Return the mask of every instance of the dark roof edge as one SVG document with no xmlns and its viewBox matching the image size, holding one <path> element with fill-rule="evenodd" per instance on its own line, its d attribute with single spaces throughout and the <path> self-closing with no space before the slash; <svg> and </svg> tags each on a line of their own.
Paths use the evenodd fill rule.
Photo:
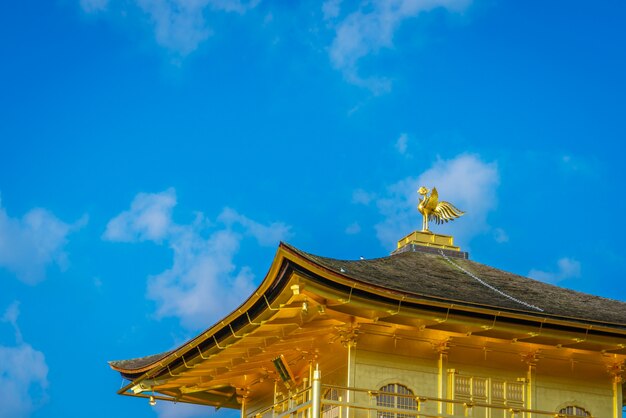
<svg viewBox="0 0 626 418">
<path fill-rule="evenodd" d="M 221 341 L 229 336 L 232 328 L 236 332 L 249 321 L 249 312 L 254 310 L 253 319 L 270 304 L 280 292 L 294 270 L 307 271 L 306 267 L 284 257 L 284 251 L 314 265 L 321 270 L 326 271 L 334 276 L 342 278 L 345 283 L 334 282 L 339 285 L 358 282 L 363 292 L 376 296 L 375 289 L 384 290 L 386 294 L 399 300 L 409 296 L 414 304 L 421 305 L 454 307 L 455 311 L 477 314 L 478 309 L 484 314 L 509 317 L 514 321 L 530 321 L 534 323 L 544 323 L 548 320 L 552 320 L 556 326 L 581 330 L 588 333 L 592 327 L 595 332 L 603 334 L 620 335 L 626 334 L 626 328 L 614 328 L 602 322 L 577 318 L 571 318 L 550 314 L 490 306 L 455 300 L 449 300 L 442 298 L 389 289 L 365 282 L 323 265 L 314 259 L 314 255 L 304 252 L 286 243 L 281 242 L 273 262 L 263 281 L 250 297 L 225 317 L 177 348 L 167 352 L 128 360 L 110 361 L 109 364 L 112 369 L 121 373 L 124 378 L 133 381 L 150 377 L 152 371 L 170 366 L 175 369 L 177 362 L 182 363 L 181 356 L 185 354 L 180 352 L 198 348 L 203 351 L 215 345 L 214 339 Z M 625 327 L 626 324 L 614 324 Z"/>
<path fill-rule="evenodd" d="M 222 319 L 181 345 L 177 348 L 168 352 L 134 359 L 114 361 L 109 361 L 109 366 L 114 370 L 120 372 L 125 379 L 133 381 L 142 380 L 151 376 L 151 372 L 159 368 L 170 367 L 177 367 L 177 363 L 182 363 L 181 352 L 191 349 L 198 349 L 204 351 L 236 332 L 255 318 L 272 303 L 282 290 L 286 282 L 285 278 L 290 278 L 288 266 L 290 262 L 284 258 L 284 252 L 279 250 L 283 248 L 282 241 L 267 274 L 257 289 L 241 304 Z M 124 392 L 129 385 L 117 392 Z M 128 362 L 130 367 L 124 367 Z"/>
<path fill-rule="evenodd" d="M 344 278 L 350 281 L 359 283 L 366 287 L 379 289 L 383 290 L 387 293 L 394 293 L 400 295 L 416 297 L 418 300 L 436 302 L 449 305 L 454 304 L 456 308 L 465 307 L 484 310 L 499 314 L 504 313 L 508 313 L 521 316 L 534 318 L 534 321 L 541 322 L 546 321 L 537 321 L 537 319 L 555 319 L 566 323 L 564 324 L 558 324 L 587 331 L 591 328 L 598 330 L 602 327 L 606 333 L 623 335 L 626 334 L 626 323 L 614 323 L 589 319 L 552 314 L 543 312 L 494 306 L 453 299 L 448 299 L 435 296 L 421 294 L 394 289 L 390 289 L 379 286 L 375 284 L 366 282 L 325 265 L 321 264 L 315 259 L 315 255 L 305 252 L 289 244 L 280 242 L 282 246 L 291 252 L 305 258 L 306 260 L 322 269 Z M 561 289 L 560 287 L 545 283 L 548 285 Z M 608 300 L 612 299 L 602 298 Z M 533 279 L 525 278 L 529 280 Z"/>
</svg>

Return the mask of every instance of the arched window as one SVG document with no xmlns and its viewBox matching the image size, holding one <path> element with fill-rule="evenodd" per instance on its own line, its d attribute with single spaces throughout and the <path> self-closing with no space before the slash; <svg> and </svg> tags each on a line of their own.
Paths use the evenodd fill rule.
<svg viewBox="0 0 626 418">
<path fill-rule="evenodd" d="M 589 412 L 582 408 L 577 406 L 567 406 L 569 407 L 562 408 L 559 412 L 559 413 L 564 414 L 575 416 L 583 416 L 581 417 L 592 416 Z"/>
<path fill-rule="evenodd" d="M 408 387 L 398 384 L 393 383 L 382 387 L 376 398 L 377 406 L 396 409 L 417 410 L 417 405 L 412 391 Z M 378 413 L 378 418 L 414 418 L 415 414 L 405 414 L 382 411 Z"/>
</svg>

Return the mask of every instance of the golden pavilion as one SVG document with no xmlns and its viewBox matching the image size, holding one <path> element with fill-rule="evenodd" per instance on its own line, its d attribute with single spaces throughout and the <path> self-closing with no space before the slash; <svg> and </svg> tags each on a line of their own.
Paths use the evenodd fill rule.
<svg viewBox="0 0 626 418">
<path fill-rule="evenodd" d="M 561 288 L 470 261 L 466 253 L 453 245 L 452 237 L 430 233 L 427 222 L 434 214 L 424 214 L 426 227 L 403 238 L 392 255 L 376 259 L 340 260 L 310 254 L 281 242 L 265 279 L 244 303 L 220 321 L 173 351 L 136 359 L 109 362 L 127 381 L 118 394 L 147 398 L 151 404 L 162 400 L 241 410 L 241 418 L 394 418 L 449 417 L 516 418 L 572 417 L 621 418 L 624 398 L 623 378 L 626 355 L 626 303 Z"/>
</svg>

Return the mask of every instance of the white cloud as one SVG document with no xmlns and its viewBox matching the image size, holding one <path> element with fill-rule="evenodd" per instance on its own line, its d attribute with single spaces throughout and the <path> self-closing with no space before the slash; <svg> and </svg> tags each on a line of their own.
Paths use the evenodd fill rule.
<svg viewBox="0 0 626 418">
<path fill-rule="evenodd" d="M 123 212 L 108 222 L 103 238 L 110 241 L 129 242 L 148 241 L 146 240 L 159 241 L 166 237 L 170 232 L 172 225 L 172 221 L 171 216 L 173 207 L 177 204 L 175 190 L 171 188 L 163 192 L 151 194 L 145 193 L 141 193 L 136 196 L 132 202 L 129 210 Z"/>
<path fill-rule="evenodd" d="M 402 133 L 396 141 L 395 146 L 396 149 L 400 154 L 405 155 L 407 151 L 408 141 L 408 136 L 406 133 Z"/>
<path fill-rule="evenodd" d="M 388 80 L 378 77 L 363 78 L 359 73 L 358 66 L 359 60 L 384 48 L 388 49 L 393 48 L 393 38 L 396 31 L 404 21 L 436 8 L 442 7 L 450 11 L 457 12 L 462 11 L 471 0 L 374 0 L 360 4 L 358 9 L 335 24 L 335 36 L 330 46 L 329 53 L 332 65 L 342 72 L 346 80 L 353 84 L 367 88 L 376 93 L 383 93 L 391 87 Z"/>
<path fill-rule="evenodd" d="M 149 16 L 153 23 L 157 43 L 169 50 L 177 52 L 184 56 L 196 50 L 200 43 L 206 40 L 212 33 L 205 20 L 204 10 L 207 5 L 205 1 L 165 0 L 136 0 L 139 7 Z"/>
<path fill-rule="evenodd" d="M 421 214 L 417 211 L 418 195 L 416 191 L 421 186 L 438 188 L 440 199 L 451 203 L 467 213 L 461 218 L 451 223 L 433 226 L 434 232 L 453 235 L 459 242 L 466 243 L 473 237 L 488 230 L 487 216 L 497 205 L 496 191 L 499 184 L 499 175 L 496 163 L 483 162 L 476 154 L 462 154 L 450 160 L 439 160 L 417 178 L 409 177 L 387 187 L 387 195 L 377 200 L 377 207 L 385 219 L 375 226 L 379 240 L 386 246 L 393 247 L 398 240 L 414 230 L 421 229 Z"/>
<path fill-rule="evenodd" d="M 239 250 L 245 236 L 253 237 L 259 246 L 273 246 L 290 235 L 290 227 L 280 222 L 264 225 L 226 207 L 217 218 L 217 223 L 209 232 L 203 214 L 198 214 L 195 222 L 183 225 L 177 224 L 171 219 L 175 198 L 175 191 L 170 189 L 164 192 L 151 194 L 141 193 L 133 201 L 130 209 L 113 218 L 107 227 L 114 225 L 114 234 L 104 234 L 104 238 L 117 237 L 116 241 L 133 241 L 148 240 L 167 245 L 173 251 L 173 262 L 171 267 L 157 275 L 148 278 L 147 297 L 156 303 L 156 318 L 177 317 L 186 329 L 201 328 L 233 308 L 254 290 L 254 274 L 248 266 L 236 266 L 233 259 Z M 151 222 L 135 222 L 140 219 L 155 220 L 155 233 L 145 233 L 153 226 Z M 152 215 L 144 217 L 147 212 Z"/>
<path fill-rule="evenodd" d="M 567 279 L 578 278 L 581 276 L 581 266 L 580 262 L 572 258 L 564 257 L 557 260 L 557 270 L 551 272 L 533 269 L 528 273 L 528 276 L 534 279 L 554 284 Z"/>
<path fill-rule="evenodd" d="M 219 216 L 218 219 L 229 227 L 235 224 L 239 224 L 244 227 L 247 233 L 254 237 L 258 241 L 260 245 L 267 246 L 273 245 L 288 236 L 290 227 L 284 224 L 285 223 L 276 222 L 266 226 L 252 220 L 238 213 L 234 210 L 230 208 L 225 208 Z"/>
<path fill-rule="evenodd" d="M 46 268 L 51 264 L 55 264 L 64 269 L 67 264 L 67 255 L 64 251 L 68 234 L 86 224 L 86 217 L 73 224 L 68 224 L 60 220 L 46 209 L 36 208 L 30 210 L 20 218 L 11 218 L 3 208 L 0 199 L 0 268 L 3 267 L 15 274 L 19 280 L 32 285 L 42 281 L 45 277 Z"/>
<path fill-rule="evenodd" d="M 8 322 L 15 328 L 16 336 L 16 345 L 0 345 L 0 417 L 5 418 L 20 418 L 28 416 L 47 399 L 46 390 L 48 384 L 47 377 L 48 369 L 44 355 L 22 340 L 17 321 L 19 314 L 19 304 L 15 301 L 6 311 L 3 316 L 1 322 Z"/>
<path fill-rule="evenodd" d="M 241 235 L 229 230 L 220 230 L 205 238 L 191 228 L 183 228 L 185 231 L 170 238 L 169 244 L 174 252 L 174 260 L 171 268 L 155 276 L 149 278 L 147 297 L 156 302 L 157 308 L 156 314 L 158 318 L 171 316 L 179 318 L 183 326 L 190 329 L 200 328 L 207 325 L 248 296 L 254 288 L 254 276 L 248 267 L 237 268 L 232 260 L 240 247 Z"/>
<path fill-rule="evenodd" d="M 154 34 L 158 45 L 183 56 L 187 55 L 197 49 L 199 45 L 211 35 L 212 31 L 207 22 L 206 16 L 212 12 L 225 12 L 244 13 L 258 4 L 258 0 L 243 1 L 239 0 L 132 0 L 128 2 L 121 0 L 80 0 L 81 6 L 85 12 L 92 13 L 105 10 L 113 4 L 118 4 L 122 7 L 133 6 L 148 16 L 154 27 Z"/>
<path fill-rule="evenodd" d="M 345 232 L 347 234 L 351 235 L 358 234 L 361 230 L 361 229 L 360 225 L 356 222 L 353 223 L 346 227 Z"/>
<path fill-rule="evenodd" d="M 5 323 L 9 323 L 13 327 L 15 335 L 15 339 L 17 343 L 21 343 L 23 340 L 20 329 L 17 324 L 17 320 L 19 316 L 20 311 L 19 310 L 19 301 L 14 301 L 6 310 L 0 321 Z"/>
</svg>

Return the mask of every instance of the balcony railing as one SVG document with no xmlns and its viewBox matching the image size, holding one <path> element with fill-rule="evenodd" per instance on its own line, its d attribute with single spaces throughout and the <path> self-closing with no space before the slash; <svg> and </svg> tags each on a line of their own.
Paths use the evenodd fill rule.
<svg viewBox="0 0 626 418">
<path fill-rule="evenodd" d="M 465 417 L 488 418 L 581 418 L 576 416 L 554 412 L 531 409 L 503 404 L 495 404 L 471 399 L 458 400 L 416 395 L 408 395 L 358 388 L 329 385 L 322 385 L 319 379 L 319 372 L 315 371 L 312 385 L 297 391 L 289 396 L 262 410 L 249 415 L 248 418 L 456 418 Z M 395 405 L 401 405 L 397 407 L 379 405 L 381 396 L 396 398 Z"/>
</svg>

